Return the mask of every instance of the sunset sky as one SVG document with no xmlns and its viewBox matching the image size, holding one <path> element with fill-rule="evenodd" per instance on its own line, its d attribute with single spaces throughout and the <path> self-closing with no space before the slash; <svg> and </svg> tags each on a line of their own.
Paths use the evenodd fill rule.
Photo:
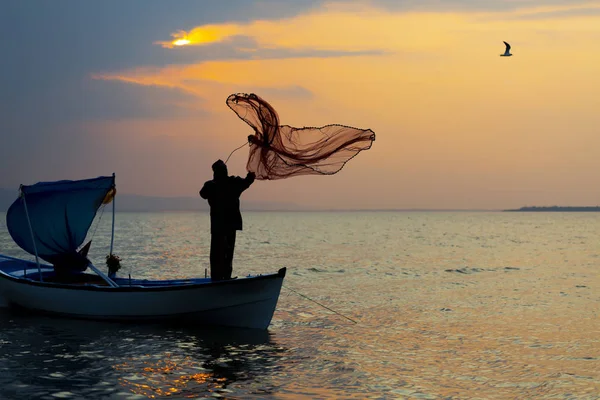
<svg viewBox="0 0 600 400">
<path fill-rule="evenodd" d="M 211 164 L 244 143 L 251 130 L 224 104 L 228 94 L 257 93 L 275 107 L 282 123 L 300 127 L 335 123 L 371 129 L 378 135 L 372 148 L 350 161 L 338 175 L 297 177 L 276 181 L 260 181 L 244 194 L 242 200 L 284 202 L 328 208 L 393 208 L 498 209 L 528 205 L 599 205 L 600 197 L 600 1 L 474 0 L 319 1 L 291 0 L 164 1 L 160 0 L 52 1 L 0 0 L 0 53 L 0 187 L 10 189 L 44 180 L 79 179 L 116 173 L 118 192 L 162 196 L 196 196 L 204 181 L 212 178 Z M 228 163 L 231 174 L 245 176 L 248 149 L 237 151 Z M 504 40 L 511 44 L 513 57 L 502 57 Z"/>
</svg>

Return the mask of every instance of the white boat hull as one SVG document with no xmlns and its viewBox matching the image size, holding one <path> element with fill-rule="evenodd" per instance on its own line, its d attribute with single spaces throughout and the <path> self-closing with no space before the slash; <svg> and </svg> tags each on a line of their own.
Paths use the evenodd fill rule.
<svg viewBox="0 0 600 400">
<path fill-rule="evenodd" d="M 156 280 L 151 286 L 138 285 L 114 287 L 93 285 L 76 285 L 35 281 L 0 271 L 0 292 L 7 306 L 22 308 L 36 312 L 48 313 L 77 318 L 87 318 L 100 320 L 143 321 L 181 320 L 191 324 L 228 326 L 261 329 L 266 329 L 269 325 L 276 307 L 285 274 L 285 267 L 276 274 L 266 275 L 214 282 L 171 284 L 159 285 Z"/>
</svg>

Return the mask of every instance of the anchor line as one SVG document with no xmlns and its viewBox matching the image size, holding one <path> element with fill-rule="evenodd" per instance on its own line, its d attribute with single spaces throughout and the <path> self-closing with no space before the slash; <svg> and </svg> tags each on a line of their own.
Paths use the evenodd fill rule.
<svg viewBox="0 0 600 400">
<path fill-rule="evenodd" d="M 324 305 L 312 299 L 307 296 L 300 293 L 295 290 L 290 288 L 290 287 L 283 285 L 283 287 L 308 300 L 313 302 L 326 309 L 334 313 L 343 317 L 356 324 L 358 324 L 358 322 Z"/>
</svg>

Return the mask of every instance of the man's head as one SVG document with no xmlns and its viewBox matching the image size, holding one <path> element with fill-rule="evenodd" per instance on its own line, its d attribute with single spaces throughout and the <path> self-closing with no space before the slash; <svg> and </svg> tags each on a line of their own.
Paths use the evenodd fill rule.
<svg viewBox="0 0 600 400">
<path fill-rule="evenodd" d="M 212 167 L 214 178 L 215 179 L 220 179 L 225 178 L 228 176 L 228 172 L 226 164 L 221 160 L 219 160 L 214 163 L 213 163 Z"/>
</svg>

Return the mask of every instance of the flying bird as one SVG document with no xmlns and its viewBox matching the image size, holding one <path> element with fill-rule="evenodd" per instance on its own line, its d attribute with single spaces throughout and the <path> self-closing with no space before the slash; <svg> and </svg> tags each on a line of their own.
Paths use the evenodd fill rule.
<svg viewBox="0 0 600 400">
<path fill-rule="evenodd" d="M 506 47 L 505 53 L 500 55 L 501 56 L 505 57 L 512 56 L 512 54 L 510 52 L 511 47 L 510 44 L 504 41 L 503 42 Z"/>
</svg>

